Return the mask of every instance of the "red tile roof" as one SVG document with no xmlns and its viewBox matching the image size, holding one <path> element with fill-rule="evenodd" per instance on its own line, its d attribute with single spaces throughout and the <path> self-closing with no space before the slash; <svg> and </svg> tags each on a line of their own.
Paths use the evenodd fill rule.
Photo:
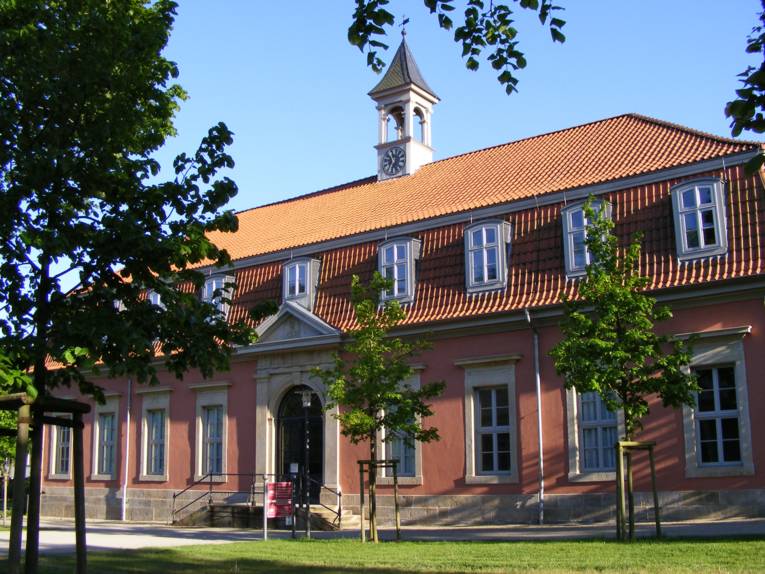
<svg viewBox="0 0 765 574">
<path fill-rule="evenodd" d="M 239 231 L 234 234 L 214 233 L 212 239 L 237 259 L 271 253 L 403 224 L 510 202 L 543 194 L 597 184 L 757 149 L 761 144 L 723 138 L 636 114 L 627 114 L 426 164 L 416 174 L 379 182 L 371 178 L 289 200 L 245 211 L 239 214 Z"/>
</svg>

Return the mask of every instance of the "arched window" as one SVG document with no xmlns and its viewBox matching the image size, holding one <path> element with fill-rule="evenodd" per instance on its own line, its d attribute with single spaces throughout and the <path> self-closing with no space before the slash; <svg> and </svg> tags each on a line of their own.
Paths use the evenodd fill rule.
<svg viewBox="0 0 765 574">
<path fill-rule="evenodd" d="M 398 140 L 403 138 L 404 134 L 404 113 L 402 107 L 394 107 L 388 113 L 386 119 L 386 141 L 389 142 Z"/>
<path fill-rule="evenodd" d="M 426 121 L 424 112 L 419 108 L 415 108 L 414 113 L 418 124 L 415 133 L 415 139 L 422 143 L 426 143 Z"/>
</svg>

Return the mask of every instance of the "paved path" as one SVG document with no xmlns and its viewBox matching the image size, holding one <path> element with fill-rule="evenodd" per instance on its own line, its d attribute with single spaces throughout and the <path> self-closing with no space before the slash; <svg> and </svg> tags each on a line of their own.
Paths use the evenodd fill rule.
<svg viewBox="0 0 765 574">
<path fill-rule="evenodd" d="M 195 544 L 217 544 L 240 541 L 254 541 L 262 539 L 262 531 L 224 528 L 181 528 L 152 523 L 145 523 L 89 520 L 87 524 L 87 538 L 89 550 L 112 550 L 151 547 L 173 547 Z M 447 540 L 456 541 L 496 541 L 598 539 L 614 537 L 613 525 L 557 525 L 537 526 L 515 525 L 472 527 L 404 528 L 401 536 L 406 540 L 429 541 Z M 663 523 L 663 533 L 669 537 L 698 537 L 751 536 L 765 537 L 765 519 L 755 519 L 673 523 Z M 44 520 L 41 525 L 40 548 L 43 553 L 73 553 L 75 540 L 73 522 L 68 520 Z M 315 538 L 355 538 L 359 533 L 355 531 L 337 532 L 314 532 Z M 653 536 L 653 523 L 638 524 L 638 536 Z M 9 531 L 0 531 L 0 555 L 7 554 Z M 289 538 L 291 533 L 287 531 L 270 531 L 269 536 L 273 538 Z M 381 533 L 382 539 L 392 539 L 395 533 L 389 529 L 382 529 Z"/>
</svg>

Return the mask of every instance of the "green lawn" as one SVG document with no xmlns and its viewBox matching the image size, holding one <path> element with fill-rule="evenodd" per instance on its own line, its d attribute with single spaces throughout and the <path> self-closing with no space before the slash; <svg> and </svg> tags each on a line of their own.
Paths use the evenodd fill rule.
<svg viewBox="0 0 765 574">
<path fill-rule="evenodd" d="M 191 546 L 174 549 L 150 549 L 116 552 L 94 552 L 89 555 L 89 573 L 94 574 L 152 573 L 171 574 L 183 573 L 204 574 L 260 573 L 267 574 L 403 574 L 413 572 L 580 572 L 678 572 L 700 574 L 720 572 L 765 572 L 765 539 L 751 539 L 642 541 L 630 544 L 601 541 L 561 542 L 415 542 L 364 544 L 349 540 L 284 540 Z M 73 572 L 73 558 L 44 557 L 41 562 L 41 574 L 68 573 Z"/>
</svg>

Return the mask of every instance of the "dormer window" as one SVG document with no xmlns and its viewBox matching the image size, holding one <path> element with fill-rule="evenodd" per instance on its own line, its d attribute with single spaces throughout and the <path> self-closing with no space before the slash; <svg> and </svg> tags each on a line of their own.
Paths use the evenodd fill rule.
<svg viewBox="0 0 765 574">
<path fill-rule="evenodd" d="M 504 288 L 507 280 L 507 249 L 510 239 L 510 224 L 505 221 L 486 221 L 472 225 L 465 230 L 466 280 L 468 292 L 476 292 Z"/>
<path fill-rule="evenodd" d="M 284 264 L 282 276 L 283 278 L 283 297 L 284 301 L 291 301 L 297 303 L 310 310 L 312 310 L 315 299 L 319 273 L 319 261 L 314 259 L 304 258 L 291 260 Z"/>
<path fill-rule="evenodd" d="M 285 268 L 285 299 L 292 299 L 301 297 L 305 295 L 307 291 L 308 262 L 305 260 L 289 264 Z"/>
<path fill-rule="evenodd" d="M 718 179 L 707 178 L 683 183 L 671 189 L 675 224 L 676 246 L 679 260 L 686 260 L 723 254 L 727 252 L 727 237 L 725 203 L 722 182 Z"/>
<path fill-rule="evenodd" d="M 382 294 L 383 301 L 395 299 L 404 302 L 410 302 L 414 300 L 415 288 L 415 261 L 419 259 L 421 242 L 412 238 L 399 238 L 380 244 L 378 252 L 378 268 L 381 275 L 392 281 L 392 286 Z"/>
<path fill-rule="evenodd" d="M 222 275 L 216 275 L 208 278 L 205 283 L 202 294 L 203 301 L 213 304 L 219 313 L 225 318 L 227 314 L 230 306 L 230 300 L 232 293 L 234 278 L 230 276 Z"/>
<path fill-rule="evenodd" d="M 161 297 L 159 293 L 153 290 L 150 290 L 147 295 L 148 301 L 153 305 L 157 307 L 164 308 L 161 301 Z"/>
<path fill-rule="evenodd" d="M 587 267 L 592 261 L 592 256 L 586 244 L 586 233 L 589 222 L 584 210 L 584 203 L 578 203 L 562 209 L 564 248 L 565 271 L 567 276 L 572 277 L 584 275 Z M 596 212 L 604 208 L 606 217 L 611 217 L 611 204 L 604 201 L 593 201 L 591 207 Z"/>
</svg>

